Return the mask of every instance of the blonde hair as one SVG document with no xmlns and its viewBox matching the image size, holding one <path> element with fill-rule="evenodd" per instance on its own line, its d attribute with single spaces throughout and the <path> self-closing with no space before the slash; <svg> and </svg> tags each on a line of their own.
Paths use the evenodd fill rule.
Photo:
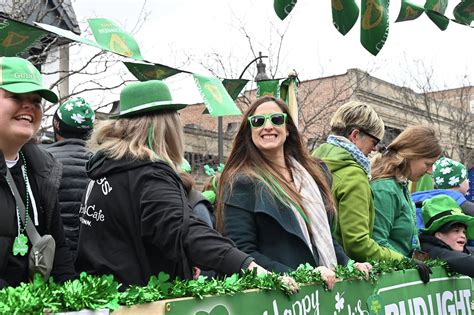
<svg viewBox="0 0 474 315">
<path fill-rule="evenodd" d="M 107 157 L 114 159 L 121 159 L 125 157 L 131 157 L 136 159 L 156 161 L 161 160 L 169 163 L 176 171 L 182 162 L 184 151 L 183 132 L 177 111 L 162 111 L 151 115 L 107 120 L 97 123 L 87 143 L 89 150 L 93 153 L 100 151 L 104 152 Z M 151 140 L 151 150 L 149 146 L 149 127 L 153 128 L 153 136 Z"/>
<path fill-rule="evenodd" d="M 393 177 L 398 181 L 404 181 L 409 174 L 410 170 L 408 161 L 426 158 L 437 158 L 442 154 L 442 149 L 438 138 L 434 129 L 428 126 L 419 125 L 409 127 L 394 139 L 383 154 L 376 154 L 372 160 L 372 180 L 383 178 L 388 178 Z"/>
<path fill-rule="evenodd" d="M 385 129 L 384 122 L 370 105 L 357 101 L 351 101 L 341 106 L 335 113 L 330 122 L 331 130 L 334 134 L 346 137 L 355 129 L 360 129 L 367 132 L 381 140 L 384 136 Z"/>
</svg>

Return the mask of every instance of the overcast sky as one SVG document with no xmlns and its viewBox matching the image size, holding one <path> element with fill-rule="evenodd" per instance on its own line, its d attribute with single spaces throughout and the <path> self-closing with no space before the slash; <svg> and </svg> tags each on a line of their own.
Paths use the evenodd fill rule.
<svg viewBox="0 0 474 315">
<path fill-rule="evenodd" d="M 373 56 L 363 48 L 359 41 L 359 21 L 345 37 L 339 34 L 332 24 L 330 1 L 299 0 L 294 10 L 284 22 L 278 19 L 273 10 L 273 0 L 155 0 L 146 2 L 145 10 L 150 14 L 134 36 L 141 47 L 142 56 L 147 60 L 204 74 L 210 74 L 197 61 L 207 62 L 206 56 L 216 52 L 226 57 L 223 61 L 229 76 L 237 77 L 253 56 L 247 41 L 238 28 L 243 25 L 251 37 L 255 50 L 271 56 L 274 65 L 276 54 L 276 30 L 282 32 L 288 28 L 282 49 L 277 76 L 285 76 L 289 69 L 296 69 L 302 79 L 312 79 L 320 76 L 345 73 L 348 68 L 358 68 L 387 81 L 398 83 L 406 81 L 406 70 L 415 73 L 421 62 L 428 68 L 434 68 L 433 78 L 439 88 L 461 86 L 463 76 L 474 81 L 474 29 L 451 22 L 447 30 L 442 33 L 424 14 L 414 21 L 394 23 L 400 8 L 399 0 L 390 3 L 390 32 L 384 47 L 377 56 Z M 74 0 L 73 4 L 78 20 L 84 23 L 87 18 L 100 17 L 112 19 L 130 33 L 136 24 L 143 2 L 139 0 Z M 199 100 L 197 94 L 189 89 L 189 78 L 169 79 L 179 99 L 190 102 Z M 446 14 L 452 18 L 452 9 L 459 1 L 452 1 Z M 244 76 L 250 80 L 255 73 L 252 69 Z M 87 24 L 81 23 L 82 32 L 87 28 Z M 274 48 L 269 49 L 271 42 Z"/>
</svg>

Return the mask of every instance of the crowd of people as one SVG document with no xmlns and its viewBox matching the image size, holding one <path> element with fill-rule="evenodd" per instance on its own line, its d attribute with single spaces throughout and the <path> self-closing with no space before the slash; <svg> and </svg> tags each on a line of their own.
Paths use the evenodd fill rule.
<svg viewBox="0 0 474 315">
<path fill-rule="evenodd" d="M 35 271 L 60 283 L 74 278 L 82 271 L 95 275 L 112 274 L 125 288 L 131 285 L 146 285 L 151 276 L 164 271 L 173 278 L 191 279 L 201 275 L 218 276 L 256 269 L 257 273 L 277 272 L 293 291 L 298 289 L 296 282 L 285 274 L 308 262 L 331 290 L 336 282 L 335 266 L 350 264 L 368 277 L 372 267 L 368 260 L 389 260 L 412 259 L 424 283 L 429 282 L 431 271 L 423 261 L 428 258 L 445 260 L 453 271 L 472 276 L 474 272 L 474 260 L 467 242 L 474 239 L 473 204 L 464 198 L 469 186 L 464 165 L 445 157 L 437 134 L 431 127 L 421 125 L 408 127 L 385 148 L 380 149 L 379 143 L 384 137 L 385 123 L 372 107 L 362 102 L 351 101 L 338 108 L 330 122 L 331 132 L 325 143 L 309 152 L 286 104 L 278 98 L 265 96 L 254 101 L 244 114 L 224 168 L 212 175 L 202 194 L 195 186 L 189 165 L 184 158 L 184 138 L 178 111 L 187 105 L 174 102 L 165 83 L 158 80 L 130 83 L 120 93 L 119 114 L 95 123 L 93 107 L 82 98 L 72 98 L 60 105 L 52 119 L 56 143 L 46 146 L 33 143 L 43 117 L 41 101 L 58 102 L 56 94 L 43 86 L 41 74 L 28 60 L 15 57 L 1 57 L 0 108 L 0 203 L 0 287 L 14 286 L 30 281 Z M 433 189 L 413 193 L 409 185 L 430 176 Z"/>
</svg>

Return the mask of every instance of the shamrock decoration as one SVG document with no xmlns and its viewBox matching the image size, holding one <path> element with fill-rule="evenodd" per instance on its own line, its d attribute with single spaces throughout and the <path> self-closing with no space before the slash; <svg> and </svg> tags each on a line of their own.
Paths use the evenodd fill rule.
<svg viewBox="0 0 474 315">
<path fill-rule="evenodd" d="M 341 294 L 338 292 L 335 297 L 336 303 L 335 307 L 338 312 L 342 311 L 344 309 L 344 305 L 345 299 L 344 301 L 343 295 L 344 293 Z"/>
<path fill-rule="evenodd" d="M 13 255 L 15 255 L 15 256 L 19 254 L 22 256 L 24 256 L 28 251 L 28 246 L 27 241 L 28 243 L 28 239 L 24 234 L 20 234 L 14 239 L 13 250 Z"/>
<path fill-rule="evenodd" d="M 227 308 L 223 305 L 216 305 L 210 312 L 200 311 L 196 312 L 195 315 L 228 315 L 230 314 Z"/>
<path fill-rule="evenodd" d="M 379 295 L 371 295 L 367 300 L 367 304 L 371 315 L 380 315 L 384 313 L 384 306 L 385 304 L 382 297 Z"/>
<path fill-rule="evenodd" d="M 215 174 L 215 170 L 213 168 L 206 164 L 205 166 L 204 164 L 204 170 L 206 174 L 206 175 L 210 176 L 214 176 Z"/>
<path fill-rule="evenodd" d="M 225 165 L 226 164 L 220 163 L 217 169 L 218 172 L 222 173 L 224 169 Z"/>
</svg>

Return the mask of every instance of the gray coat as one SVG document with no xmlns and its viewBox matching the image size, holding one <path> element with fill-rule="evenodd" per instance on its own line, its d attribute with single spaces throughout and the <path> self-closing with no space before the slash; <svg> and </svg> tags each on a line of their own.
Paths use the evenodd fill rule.
<svg viewBox="0 0 474 315">
<path fill-rule="evenodd" d="M 87 176 L 85 167 L 90 155 L 85 147 L 85 140 L 70 138 L 59 141 L 50 145 L 46 148 L 63 167 L 63 172 L 58 195 L 61 215 L 63 221 L 66 239 L 73 254 L 76 252 L 79 230 L 79 210 L 81 203 L 82 196 L 87 186 L 89 180 Z"/>
</svg>

